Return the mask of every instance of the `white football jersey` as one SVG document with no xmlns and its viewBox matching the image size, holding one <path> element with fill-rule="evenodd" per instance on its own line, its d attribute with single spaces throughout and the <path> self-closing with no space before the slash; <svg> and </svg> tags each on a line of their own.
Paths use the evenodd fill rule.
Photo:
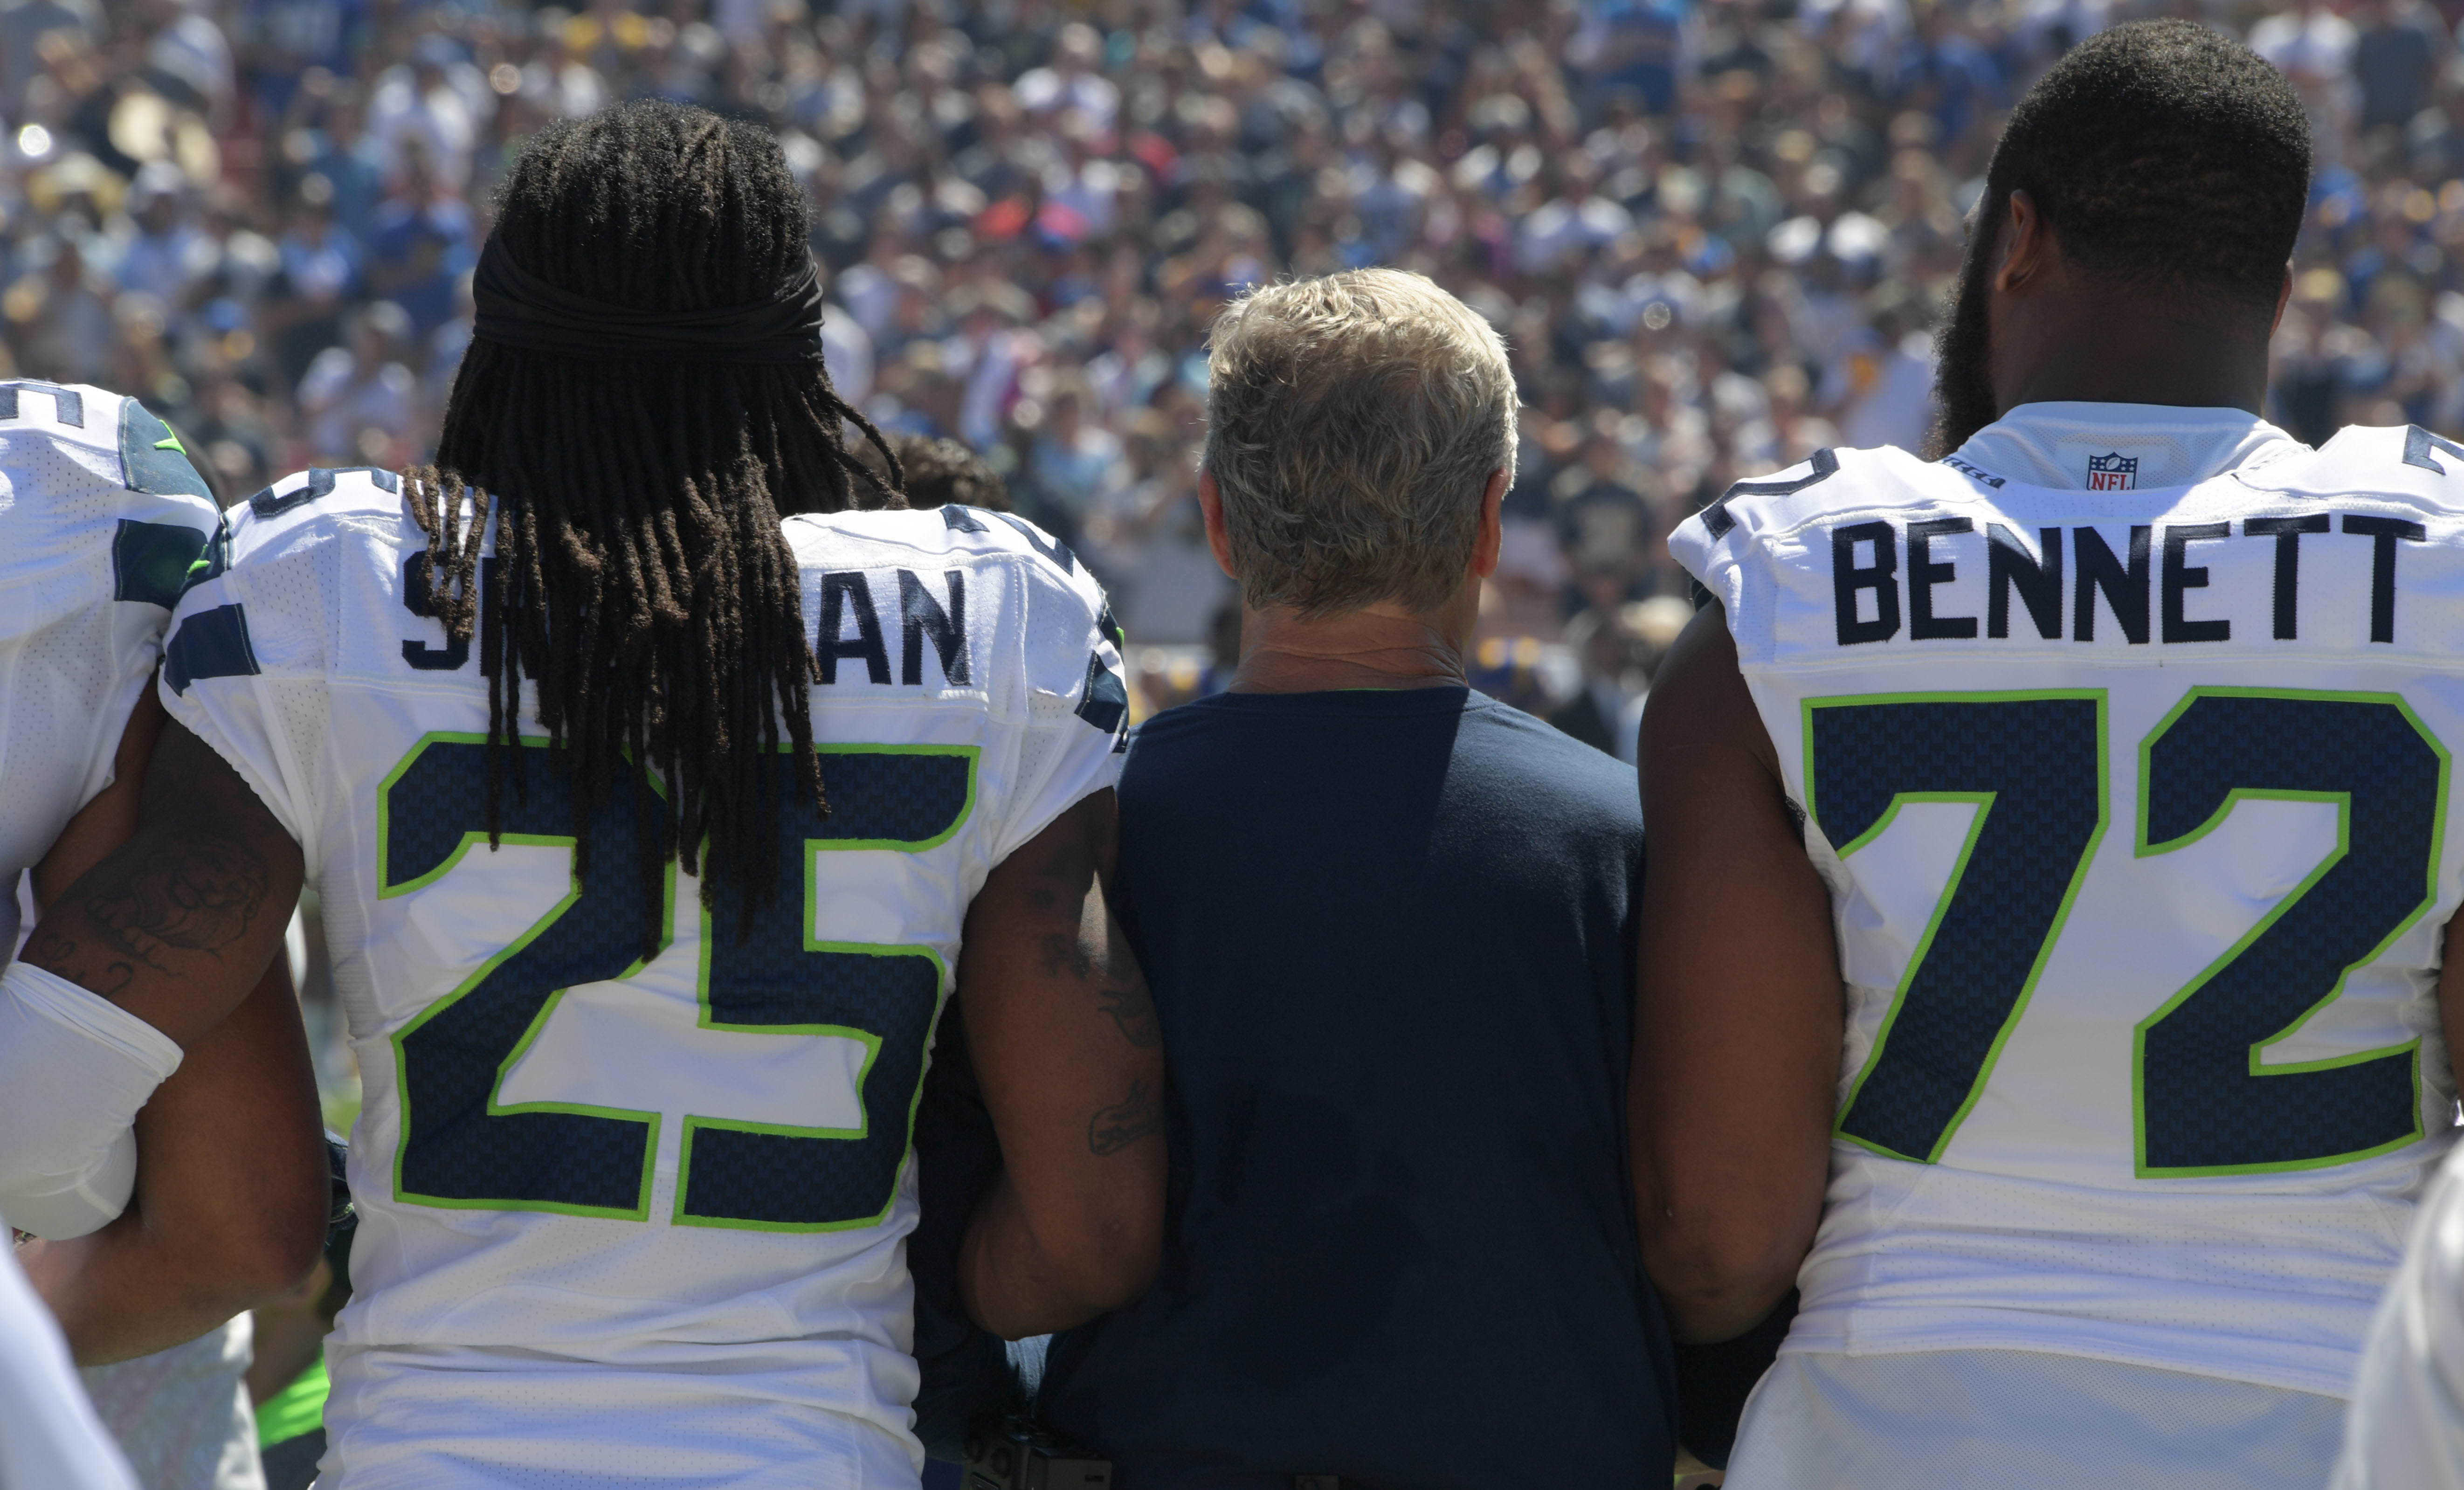
<svg viewBox="0 0 2464 1490">
<path fill-rule="evenodd" d="M 2453 1150 L 2422 1199 L 2403 1262 L 2379 1307 L 2356 1380 L 2333 1490 L 2464 1490 L 2464 1150 Z"/>
<path fill-rule="evenodd" d="M 14 946 L 16 876 L 41 860 L 69 820 L 110 782 L 121 734 L 157 659 L 170 609 L 220 518 L 209 491 L 169 428 L 136 401 L 94 387 L 0 381 L 0 946 Z"/>
<path fill-rule="evenodd" d="M 2180 486 L 2139 481 L 2141 456 L 2080 449 L 2082 490 L 2035 485 L 1962 456 L 1931 465 L 1895 449 L 1830 451 L 1773 478 L 1745 483 L 1680 527 L 1671 549 L 1726 608 L 1743 673 L 1776 748 L 1812 859 L 1831 887 L 1848 1016 L 1830 1192 L 1787 1349 L 1869 1354 L 1971 1348 L 2061 1352 L 2341 1395 L 2423 1178 L 2450 1142 L 2455 1099 L 2433 991 L 2444 928 L 2464 896 L 2464 828 L 2449 811 L 2452 757 L 2464 730 L 2464 449 L 2413 428 L 2350 428 L 2318 451 L 2255 425 L 2232 470 Z"/>
<path fill-rule="evenodd" d="M 0 1251 L 0 1490 L 139 1490 L 126 1459 L 101 1423 L 72 1365 L 68 1347 L 52 1313 L 41 1302 L 11 1253 Z"/>
<path fill-rule="evenodd" d="M 628 785 L 595 822 L 587 870 L 576 872 L 562 778 L 537 761 L 503 803 L 501 849 L 486 843 L 488 692 L 477 655 L 427 615 L 425 541 L 389 472 L 320 471 L 287 478 L 234 512 L 229 552 L 182 603 L 165 654 L 165 704 L 233 763 L 303 845 L 365 1090 L 350 1163 L 360 1212 L 351 1300 L 332 1342 L 325 1490 L 660 1486 L 795 1487 L 913 1484 L 922 1459 L 908 1412 L 916 1384 L 904 1240 L 915 1218 L 909 1136 L 936 1013 L 952 982 L 966 908 L 991 869 L 1071 804 L 1114 781 L 1128 710 L 1116 638 L 1099 588 L 1065 548 L 1019 519 L 964 508 L 790 518 L 822 678 L 811 698 L 829 815 L 791 804 L 780 757 L 781 897 L 738 939 L 734 897 L 705 912 L 694 878 L 673 874 L 662 950 L 644 962 L 634 814 L 652 786 Z"/>
<path fill-rule="evenodd" d="M 193 1340 L 160 1352 L 78 1371 L 79 1377 L 101 1420 L 127 1457 L 140 1484 L 158 1490 L 267 1490 L 258 1451 L 255 1421 L 245 1379 L 253 1361 L 253 1317 L 242 1314 Z"/>
</svg>

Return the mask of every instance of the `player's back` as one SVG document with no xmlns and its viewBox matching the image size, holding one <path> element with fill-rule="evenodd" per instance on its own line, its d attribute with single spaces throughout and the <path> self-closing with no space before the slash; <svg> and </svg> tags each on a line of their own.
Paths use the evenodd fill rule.
<svg viewBox="0 0 2464 1490">
<path fill-rule="evenodd" d="M 2450 1142 L 2453 1091 L 2433 990 L 2445 926 L 2464 890 L 2464 842 L 2447 811 L 2451 755 L 2464 725 L 2464 451 L 2415 429 L 2349 429 L 2316 453 L 2246 416 L 2191 457 L 2199 436 L 2157 429 L 2167 410 L 2050 404 L 2017 411 L 1949 461 L 1928 465 L 1898 450 L 1838 451 L 1736 493 L 1681 529 L 1675 549 L 1727 607 L 1742 669 L 1806 821 L 1806 848 L 1831 887 L 1848 1005 L 1831 1190 L 1788 1350 L 1872 1355 L 1975 1348 L 2055 1352 L 2341 1395 L 2424 1172 Z M 2100 419 L 2171 450 L 2181 485 L 2137 481 L 2136 461 L 2095 442 Z M 2034 485 L 1971 456 L 1996 440 L 2034 462 L 2082 466 L 2085 489 Z"/>
<path fill-rule="evenodd" d="M 220 517 L 208 490 L 169 429 L 136 401 L 94 387 L 0 381 L 0 932 L 13 933 L 16 922 L 15 875 L 37 862 L 81 805 L 108 784 L 121 731 L 154 666 L 170 608 Z"/>
<path fill-rule="evenodd" d="M 1126 706 L 1099 591 L 1064 550 L 1028 526 L 967 509 L 790 518 L 785 524 L 823 674 L 811 709 L 828 811 L 794 803 L 786 756 L 778 756 L 780 896 L 747 920 L 732 890 L 705 909 L 693 876 L 670 873 L 660 951 L 647 961 L 640 864 L 652 783 L 622 779 L 593 820 L 587 865 L 574 864 L 570 792 L 526 708 L 521 789 L 504 793 L 501 849 L 487 845 L 489 696 L 480 653 L 427 616 L 426 540 L 388 472 L 319 471 L 279 482 L 235 519 L 228 570 L 198 585 L 180 611 L 165 670 L 173 709 L 238 766 L 302 843 L 366 1092 L 352 1155 L 362 1217 L 350 1303 L 334 1344 L 328 1490 L 451 1485 L 845 1485 L 913 1482 L 906 1236 L 914 1216 L 909 1126 L 968 903 L 989 870 L 1067 804 L 1110 780 Z"/>
</svg>

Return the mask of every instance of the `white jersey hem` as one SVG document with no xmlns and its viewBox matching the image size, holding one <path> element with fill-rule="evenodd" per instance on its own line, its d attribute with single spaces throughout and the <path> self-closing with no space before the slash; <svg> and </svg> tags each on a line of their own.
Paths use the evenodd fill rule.
<svg viewBox="0 0 2464 1490">
<path fill-rule="evenodd" d="M 1946 1327 L 1877 1330 L 1862 1325 L 1844 1330 L 1793 1328 L 1780 1348 L 1780 1354 L 1832 1354 L 1859 1357 L 1910 1354 L 1964 1349 L 1991 1349 L 2074 1357 L 2167 1370 L 2349 1400 L 2358 1352 L 2321 1350 L 2317 1369 L 2304 1369 L 2282 1361 L 2222 1363 L 2212 1354 L 2190 1349 L 2171 1350 L 2101 1338 L 2052 1343 L 2042 1337 L 2017 1334 L 2006 1329 Z M 2279 1353 L 2289 1348 L 2281 1341 L 2268 1343 Z"/>
</svg>

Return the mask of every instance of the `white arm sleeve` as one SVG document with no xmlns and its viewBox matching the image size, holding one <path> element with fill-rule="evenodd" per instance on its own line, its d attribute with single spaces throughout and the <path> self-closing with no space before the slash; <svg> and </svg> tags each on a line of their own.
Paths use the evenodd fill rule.
<svg viewBox="0 0 2464 1490">
<path fill-rule="evenodd" d="M 2417 1213 L 2406 1257 L 2384 1296 L 2366 1342 L 2347 1419 L 2343 1455 L 2333 1482 L 2335 1490 L 2464 1490 L 2464 1148 L 2458 1148 L 2430 1187 Z"/>
<path fill-rule="evenodd" d="M 55 1239 L 85 1235 L 118 1216 L 131 1194 L 135 1170 L 134 1115 L 183 1059 L 180 1046 L 153 1027 L 64 978 L 22 962 L 11 962 L 0 976 L 0 1207 L 19 1228 Z"/>
<path fill-rule="evenodd" d="M 121 1452 L 104 1428 L 73 1369 L 67 1348 L 50 1312 L 41 1304 L 12 1257 L 0 1253 L 0 1490 L 137 1490 L 137 1483 Z M 22 1227 L 22 1219 L 11 1213 L 9 1223 Z"/>
</svg>

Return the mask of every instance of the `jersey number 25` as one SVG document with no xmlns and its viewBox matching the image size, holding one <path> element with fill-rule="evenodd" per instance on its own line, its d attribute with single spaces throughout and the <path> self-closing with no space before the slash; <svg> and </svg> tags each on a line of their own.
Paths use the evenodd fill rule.
<svg viewBox="0 0 2464 1490">
<path fill-rule="evenodd" d="M 976 800 L 978 751 L 964 746 L 824 746 L 831 816 L 795 802 L 783 753 L 774 791 L 782 814 L 778 902 L 744 923 L 741 899 L 723 888 L 702 916 L 698 983 L 701 1027 L 781 1036 L 832 1036 L 862 1043 L 862 1125 L 852 1129 L 793 1127 L 686 1115 L 672 1223 L 791 1232 L 871 1226 L 887 1216 L 909 1144 L 928 1042 L 946 979 L 942 959 L 926 947 L 829 942 L 815 938 L 813 867 L 822 849 L 922 852 L 947 842 L 967 820 Z M 627 778 L 592 821 L 592 853 L 556 907 L 395 1035 L 402 1125 L 394 1172 L 394 1196 L 403 1203 L 645 1220 L 649 1211 L 660 1113 L 558 1103 L 501 1104 L 497 1091 L 571 987 L 628 977 L 642 970 L 638 855 L 649 778 Z M 487 746 L 482 735 L 438 733 L 423 738 L 380 788 L 381 898 L 410 894 L 443 879 L 486 834 Z M 525 792 L 504 794 L 502 842 L 569 847 L 572 800 L 563 773 L 533 760 Z M 673 921 L 674 870 L 670 866 L 661 947 Z"/>
</svg>

